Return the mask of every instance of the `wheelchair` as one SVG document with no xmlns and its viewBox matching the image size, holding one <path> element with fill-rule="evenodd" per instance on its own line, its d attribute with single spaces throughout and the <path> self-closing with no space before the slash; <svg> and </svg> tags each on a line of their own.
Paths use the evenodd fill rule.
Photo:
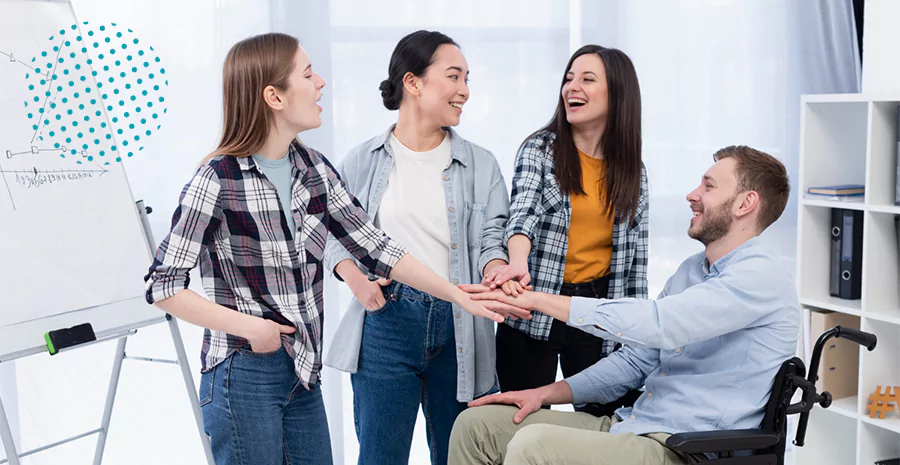
<svg viewBox="0 0 900 465">
<path fill-rule="evenodd" d="M 793 443 L 798 447 L 803 447 L 810 412 L 816 404 L 828 409 L 832 402 L 832 395 L 827 392 L 817 393 L 815 385 L 822 351 L 826 341 L 833 337 L 845 339 L 865 347 L 870 351 L 874 350 L 877 340 L 876 335 L 854 329 L 837 326 L 826 331 L 818 338 L 811 357 L 808 375 L 804 378 L 806 371 L 802 360 L 795 357 L 783 363 L 775 378 L 761 427 L 756 429 L 708 431 L 676 434 L 669 437 L 665 443 L 670 449 L 691 454 L 717 454 L 718 458 L 703 463 L 711 465 L 783 465 L 787 436 L 787 415 L 800 414 L 796 435 Z M 797 389 L 801 390 L 802 396 L 797 403 L 790 403 Z"/>
</svg>

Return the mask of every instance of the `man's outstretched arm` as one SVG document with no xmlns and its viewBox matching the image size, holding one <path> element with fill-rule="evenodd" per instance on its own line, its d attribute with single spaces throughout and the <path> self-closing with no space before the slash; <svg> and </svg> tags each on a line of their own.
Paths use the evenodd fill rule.
<svg viewBox="0 0 900 465">
<path fill-rule="evenodd" d="M 614 300 L 556 296 L 528 291 L 518 296 L 509 296 L 479 285 L 462 286 L 475 300 L 494 301 L 493 305 L 485 305 L 489 309 L 505 310 L 510 306 L 537 310 L 565 322 L 569 325 L 603 338 L 616 340 L 629 345 L 668 350 L 674 350 L 685 345 L 706 340 L 744 328 L 766 315 L 792 306 L 796 299 L 793 282 L 774 272 L 770 257 L 762 253 L 750 252 L 714 278 L 692 286 L 678 293 L 653 300 L 627 298 Z"/>
</svg>

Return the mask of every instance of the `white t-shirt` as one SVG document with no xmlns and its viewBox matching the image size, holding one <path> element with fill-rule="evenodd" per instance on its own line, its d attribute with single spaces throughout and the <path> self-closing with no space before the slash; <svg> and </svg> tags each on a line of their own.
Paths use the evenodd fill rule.
<svg viewBox="0 0 900 465">
<path fill-rule="evenodd" d="M 380 205 L 375 223 L 390 237 L 405 246 L 414 257 L 445 279 L 449 279 L 450 265 L 450 237 L 447 206 L 444 193 L 442 176 L 451 159 L 449 132 L 437 147 L 427 152 L 416 152 L 405 146 L 391 133 L 390 142 L 393 153 L 393 164 L 388 184 Z"/>
</svg>

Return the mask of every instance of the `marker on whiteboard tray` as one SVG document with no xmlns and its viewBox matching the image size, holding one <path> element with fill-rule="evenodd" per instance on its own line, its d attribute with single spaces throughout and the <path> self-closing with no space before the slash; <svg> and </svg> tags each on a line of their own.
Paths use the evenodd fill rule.
<svg viewBox="0 0 900 465">
<path fill-rule="evenodd" d="M 97 340 L 90 323 L 85 323 L 69 328 L 65 328 L 51 331 L 45 334 L 45 339 L 50 355 L 55 355 L 61 350 L 66 348 Z"/>
</svg>

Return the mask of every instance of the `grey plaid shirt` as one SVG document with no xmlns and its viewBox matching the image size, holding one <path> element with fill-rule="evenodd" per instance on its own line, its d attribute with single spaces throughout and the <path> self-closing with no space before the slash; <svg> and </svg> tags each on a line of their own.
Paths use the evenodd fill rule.
<svg viewBox="0 0 900 465">
<path fill-rule="evenodd" d="M 542 131 L 525 141 L 517 156 L 512 186 L 510 213 L 506 234 L 507 242 L 514 234 L 523 234 L 532 241 L 532 249 L 528 261 L 534 291 L 558 294 L 562 286 L 568 243 L 568 229 L 571 216 L 570 197 L 561 191 L 554 174 L 553 141 L 556 135 L 549 131 Z M 649 190 L 646 169 L 642 164 L 640 200 L 634 219 L 628 225 L 617 215 L 614 222 L 610 281 L 608 299 L 628 297 L 647 299 L 648 295 L 647 272 L 649 241 Z M 532 321 L 507 319 L 507 324 L 539 340 L 549 340 L 552 318 L 542 313 L 534 312 Z M 604 355 L 613 351 L 616 342 L 609 340 L 604 342 L 603 351 Z"/>
</svg>

